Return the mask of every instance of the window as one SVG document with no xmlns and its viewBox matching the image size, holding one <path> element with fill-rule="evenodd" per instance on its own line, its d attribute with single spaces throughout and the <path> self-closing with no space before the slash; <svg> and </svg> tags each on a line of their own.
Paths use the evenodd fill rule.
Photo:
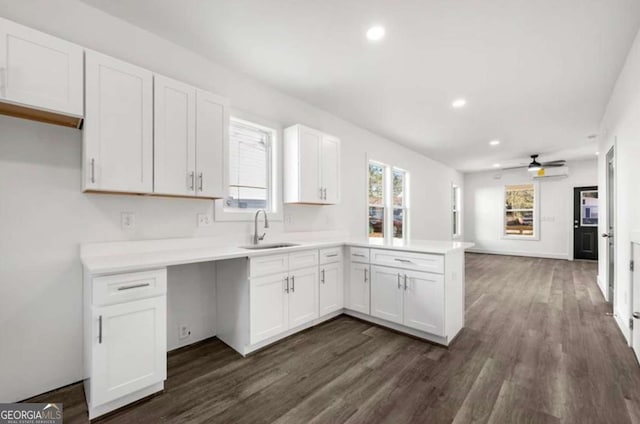
<svg viewBox="0 0 640 424">
<path fill-rule="evenodd" d="M 374 161 L 370 161 L 368 172 L 368 229 L 369 237 L 383 242 L 392 241 L 402 241 L 406 239 L 408 233 L 407 228 L 408 202 L 408 173 L 401 169 L 393 167 Z"/>
<path fill-rule="evenodd" d="M 581 221 L 580 225 L 584 227 L 598 227 L 598 190 L 595 191 L 582 191 L 580 194 Z"/>
<path fill-rule="evenodd" d="M 229 126 L 229 139 L 225 154 L 225 187 L 224 198 L 216 203 L 216 220 L 250 220 L 257 209 L 264 209 L 271 214 L 281 213 L 278 207 L 278 193 L 276 189 L 278 179 L 276 157 L 277 131 L 269 127 L 252 122 L 232 117 Z"/>
<path fill-rule="evenodd" d="M 452 185 L 452 236 L 455 238 L 461 236 L 461 206 L 460 187 L 456 185 Z"/>
<path fill-rule="evenodd" d="M 537 235 L 537 224 L 536 219 L 537 215 L 536 206 L 536 184 L 523 184 L 521 185 L 506 185 L 505 190 L 504 232 L 506 237 L 527 238 L 535 238 Z"/>
</svg>

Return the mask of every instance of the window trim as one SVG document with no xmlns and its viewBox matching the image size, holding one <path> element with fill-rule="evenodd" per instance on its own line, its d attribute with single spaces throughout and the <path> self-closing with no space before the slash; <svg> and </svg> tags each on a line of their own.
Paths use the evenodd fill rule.
<svg viewBox="0 0 640 424">
<path fill-rule="evenodd" d="M 367 238 L 372 244 L 391 245 L 395 244 L 402 245 L 408 242 L 410 238 L 410 172 L 405 168 L 388 164 L 372 158 L 367 153 L 365 164 L 366 181 L 364 193 L 365 193 L 365 233 Z M 369 167 L 371 163 L 379 165 L 384 168 L 383 183 L 383 201 L 384 215 L 383 230 L 384 236 L 381 238 L 376 238 L 369 237 L 369 210 L 370 206 L 369 199 Z M 403 199 L 403 221 L 404 233 L 402 239 L 393 237 L 393 213 L 396 208 L 393 204 L 393 170 L 398 170 L 404 172 L 404 190 L 406 195 Z"/>
<path fill-rule="evenodd" d="M 455 183 L 452 183 L 451 190 L 451 229 L 452 239 L 455 240 L 461 239 L 463 235 L 462 226 L 462 209 L 463 211 L 462 202 L 462 190 L 461 186 Z"/>
<path fill-rule="evenodd" d="M 506 240 L 515 240 L 536 241 L 540 241 L 540 223 L 539 214 L 540 208 L 539 181 L 532 181 L 532 182 L 505 184 L 503 187 L 503 192 L 501 210 L 502 215 L 501 239 Z M 523 235 L 510 235 L 506 234 L 506 194 L 508 186 L 514 186 L 516 185 L 532 185 L 534 190 L 533 215 L 533 235 L 529 236 Z M 530 209 L 512 209 L 509 211 L 521 211 L 528 210 Z"/>
<path fill-rule="evenodd" d="M 229 125 L 234 121 L 246 125 L 257 127 L 272 132 L 273 136 L 270 145 L 270 162 L 269 166 L 270 172 L 270 193 L 271 205 L 268 214 L 269 220 L 276 221 L 283 221 L 282 182 L 282 173 L 281 169 L 282 159 L 282 151 L 281 147 L 282 133 L 282 125 L 253 115 L 239 110 L 231 110 Z M 214 220 L 219 222 L 240 221 L 252 221 L 256 210 L 250 209 L 245 212 L 224 210 L 224 198 L 215 200 Z M 224 196 L 228 192 L 229 178 L 229 146 L 230 138 L 224 142 L 223 159 L 224 175 L 223 180 Z"/>
</svg>

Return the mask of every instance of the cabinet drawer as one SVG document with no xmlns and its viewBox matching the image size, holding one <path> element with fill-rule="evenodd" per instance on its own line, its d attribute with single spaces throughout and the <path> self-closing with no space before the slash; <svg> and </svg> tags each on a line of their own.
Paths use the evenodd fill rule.
<svg viewBox="0 0 640 424">
<path fill-rule="evenodd" d="M 298 252 L 289 254 L 289 269 L 291 270 L 309 267 L 314 266 L 318 266 L 318 250 L 309 250 L 307 251 Z"/>
<path fill-rule="evenodd" d="M 289 254 L 282 254 L 278 255 L 273 255 L 250 258 L 250 277 L 262 276 L 271 274 L 287 272 L 289 268 Z"/>
<path fill-rule="evenodd" d="M 320 264 L 326 264 L 338 262 L 342 261 L 342 247 L 336 247 L 334 248 L 328 248 L 319 250 L 320 258 Z"/>
<path fill-rule="evenodd" d="M 167 291 L 167 282 L 166 269 L 160 269 L 149 271 L 113 275 L 93 278 L 93 305 L 107 305 L 125 302 L 133 300 L 165 295 Z"/>
<path fill-rule="evenodd" d="M 349 247 L 349 259 L 353 262 L 369 263 L 370 259 L 370 249 L 368 248 L 353 247 Z"/>
<path fill-rule="evenodd" d="M 371 249 L 371 263 L 379 265 L 389 266 L 434 273 L 444 274 L 444 256 L 439 255 L 404 252 L 391 250 L 375 249 Z"/>
</svg>

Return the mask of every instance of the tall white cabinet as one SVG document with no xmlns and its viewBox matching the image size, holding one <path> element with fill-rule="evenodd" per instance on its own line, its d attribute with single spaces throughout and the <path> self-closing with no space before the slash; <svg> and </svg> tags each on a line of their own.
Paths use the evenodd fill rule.
<svg viewBox="0 0 640 424">
<path fill-rule="evenodd" d="M 317 130 L 298 124 L 285 129 L 284 134 L 284 203 L 318 204 L 322 205 L 339 203 L 340 199 L 340 140 L 334 137 Z"/>
<path fill-rule="evenodd" d="M 139 193 L 151 193 L 153 189 L 153 74 L 147 70 L 93 51 L 87 51 L 85 61 L 86 114 L 83 135 L 83 190 L 88 191 L 101 191 Z"/>
<path fill-rule="evenodd" d="M 83 48 L 77 45 L 4 19 L 0 17 L 0 113 L 62 125 L 78 127 L 81 123 L 83 114 Z"/>
</svg>

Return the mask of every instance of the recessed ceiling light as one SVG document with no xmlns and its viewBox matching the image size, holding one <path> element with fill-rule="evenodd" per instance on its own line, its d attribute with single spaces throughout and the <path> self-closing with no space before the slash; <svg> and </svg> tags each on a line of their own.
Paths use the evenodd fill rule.
<svg viewBox="0 0 640 424">
<path fill-rule="evenodd" d="M 457 108 L 461 108 L 465 106 L 467 102 L 465 101 L 467 100 L 460 98 L 462 99 L 458 99 L 452 102 L 452 107 Z"/>
<path fill-rule="evenodd" d="M 492 140 L 488 143 L 492 146 L 496 146 L 500 144 L 500 141 L 498 140 Z"/>
<path fill-rule="evenodd" d="M 385 33 L 385 28 L 381 26 L 376 25 L 369 28 L 366 33 L 367 38 L 371 41 L 378 41 L 382 39 L 384 37 Z"/>
<path fill-rule="evenodd" d="M 500 168 L 501 165 L 498 163 L 496 163 L 492 165 L 494 166 L 492 167 L 496 168 Z"/>
<path fill-rule="evenodd" d="M 595 155 L 598 156 L 599 154 L 598 150 L 597 152 L 596 150 Z"/>
</svg>

